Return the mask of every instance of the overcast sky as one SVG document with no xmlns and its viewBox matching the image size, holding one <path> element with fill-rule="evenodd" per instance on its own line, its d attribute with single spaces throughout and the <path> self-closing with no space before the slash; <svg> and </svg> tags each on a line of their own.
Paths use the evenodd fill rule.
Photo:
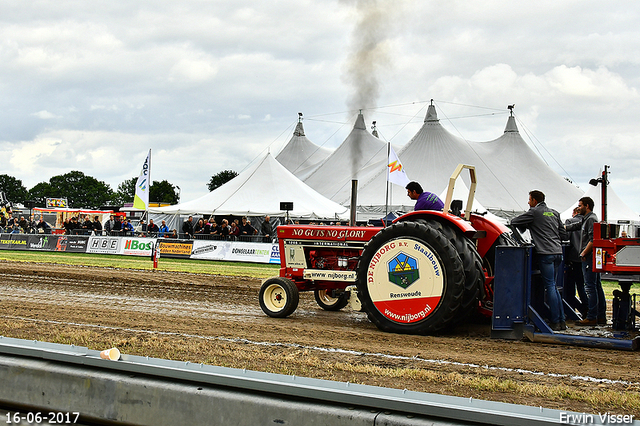
<svg viewBox="0 0 640 426">
<path fill-rule="evenodd" d="M 310 1 L 306 0 L 254 1 L 186 0 L 178 1 L 0 1 L 0 171 L 22 180 L 26 188 L 75 169 L 110 184 L 114 191 L 122 181 L 138 175 L 148 150 L 152 149 L 152 180 L 166 180 L 180 187 L 183 202 L 206 194 L 209 177 L 227 168 L 239 172 L 268 150 L 276 155 L 291 136 L 299 112 L 304 113 L 306 136 L 316 144 L 335 149 L 351 130 L 358 109 L 362 109 L 368 125 L 375 120 L 382 138 L 402 147 L 421 127 L 429 100 L 434 99 L 441 122 L 447 130 L 470 141 L 488 141 L 502 135 L 507 119 L 507 104 L 514 104 L 520 133 L 553 169 L 586 190 L 588 179 L 596 177 L 604 164 L 610 165 L 612 187 L 629 206 L 640 213 L 640 113 L 638 88 L 640 84 L 640 5 L 635 1 L 606 2 L 586 0 L 486 1 Z"/>
</svg>

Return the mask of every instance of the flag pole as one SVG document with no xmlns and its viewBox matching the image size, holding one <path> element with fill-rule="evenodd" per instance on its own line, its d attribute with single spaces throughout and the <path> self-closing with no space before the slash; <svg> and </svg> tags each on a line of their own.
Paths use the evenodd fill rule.
<svg viewBox="0 0 640 426">
<path fill-rule="evenodd" d="M 151 176 L 152 150 L 150 147 L 148 157 L 149 155 L 149 166 L 148 170 L 149 188 L 149 196 L 147 200 L 147 202 L 145 206 L 145 214 L 147 217 L 147 224 L 149 220 L 148 215 L 148 209 L 150 201 L 150 192 L 152 181 Z"/>
<path fill-rule="evenodd" d="M 389 186 L 390 183 L 389 180 L 390 169 L 388 165 L 387 166 L 386 192 L 385 203 L 385 214 L 383 218 L 383 226 L 386 227 L 387 218 L 388 212 Z M 390 149 L 390 142 L 388 142 L 387 145 L 387 163 L 389 163 Z"/>
</svg>

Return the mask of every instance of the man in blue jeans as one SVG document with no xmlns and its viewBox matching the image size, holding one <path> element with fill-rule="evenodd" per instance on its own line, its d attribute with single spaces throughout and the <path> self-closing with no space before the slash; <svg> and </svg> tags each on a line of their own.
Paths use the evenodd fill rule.
<svg viewBox="0 0 640 426">
<path fill-rule="evenodd" d="M 550 326 L 553 331 L 566 330 L 565 318 L 562 299 L 557 288 L 556 282 L 562 258 L 562 247 L 561 242 L 568 239 L 567 233 L 558 212 L 548 207 L 544 201 L 546 196 L 540 191 L 534 190 L 529 193 L 529 210 L 521 215 L 511 220 L 511 224 L 519 228 L 526 228 L 530 230 L 534 245 L 544 286 L 550 313 Z"/>
<path fill-rule="evenodd" d="M 580 228 L 569 233 L 570 244 L 565 252 L 565 259 L 566 273 L 563 288 L 563 297 L 567 304 L 579 311 L 583 319 L 586 318 L 588 307 L 588 299 L 585 290 L 582 268 L 581 251 L 581 235 Z M 580 207 L 575 207 L 572 214 L 572 217 L 564 221 L 566 226 L 576 222 L 582 224 L 583 218 Z M 576 298 L 576 290 L 579 298 Z"/>
<path fill-rule="evenodd" d="M 570 231 L 581 229 L 581 249 L 580 254 L 582 262 L 582 268 L 588 301 L 588 308 L 587 317 L 580 321 L 576 322 L 577 325 L 584 326 L 606 325 L 606 302 L 600 278 L 600 274 L 593 272 L 593 237 L 594 225 L 598 220 L 597 216 L 593 212 L 594 202 L 592 198 L 588 197 L 584 197 L 579 200 L 578 208 L 584 217 L 581 223 L 574 223 L 567 226 L 567 230 Z"/>
</svg>

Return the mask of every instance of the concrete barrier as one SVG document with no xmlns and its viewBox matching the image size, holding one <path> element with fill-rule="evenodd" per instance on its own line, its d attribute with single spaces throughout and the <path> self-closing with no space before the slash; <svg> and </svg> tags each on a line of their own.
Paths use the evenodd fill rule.
<svg viewBox="0 0 640 426">
<path fill-rule="evenodd" d="M 0 337 L 0 407 L 14 413 L 41 412 L 43 417 L 49 412 L 80 413 L 79 423 L 142 425 L 248 425 L 351 425 L 425 426 L 476 424 L 503 425 L 542 425 L 558 423 L 564 413 L 556 410 L 362 385 L 181 362 L 122 354 L 120 361 L 101 359 L 100 352 L 81 347 Z"/>
</svg>

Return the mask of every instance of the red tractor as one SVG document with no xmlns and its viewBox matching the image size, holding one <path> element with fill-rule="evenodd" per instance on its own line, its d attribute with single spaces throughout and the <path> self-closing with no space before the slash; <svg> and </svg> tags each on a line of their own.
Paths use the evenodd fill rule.
<svg viewBox="0 0 640 426">
<path fill-rule="evenodd" d="M 294 312 L 298 304 L 300 291 L 314 291 L 316 301 L 324 310 L 339 310 L 348 304 L 365 311 L 372 322 L 382 331 L 411 334 L 432 334 L 451 328 L 477 309 L 486 316 L 491 316 L 493 295 L 493 272 L 496 246 L 511 243 L 510 229 L 501 224 L 470 212 L 475 190 L 475 169 L 471 166 L 459 165 L 451 178 L 444 211 L 415 211 L 399 217 L 388 227 L 367 227 L 288 225 L 278 227 L 281 263 L 280 276 L 265 280 L 259 294 L 260 307 L 270 317 L 286 317 Z M 464 167 L 470 170 L 471 184 L 466 211 L 461 215 L 461 202 L 452 202 L 453 184 Z"/>
</svg>

